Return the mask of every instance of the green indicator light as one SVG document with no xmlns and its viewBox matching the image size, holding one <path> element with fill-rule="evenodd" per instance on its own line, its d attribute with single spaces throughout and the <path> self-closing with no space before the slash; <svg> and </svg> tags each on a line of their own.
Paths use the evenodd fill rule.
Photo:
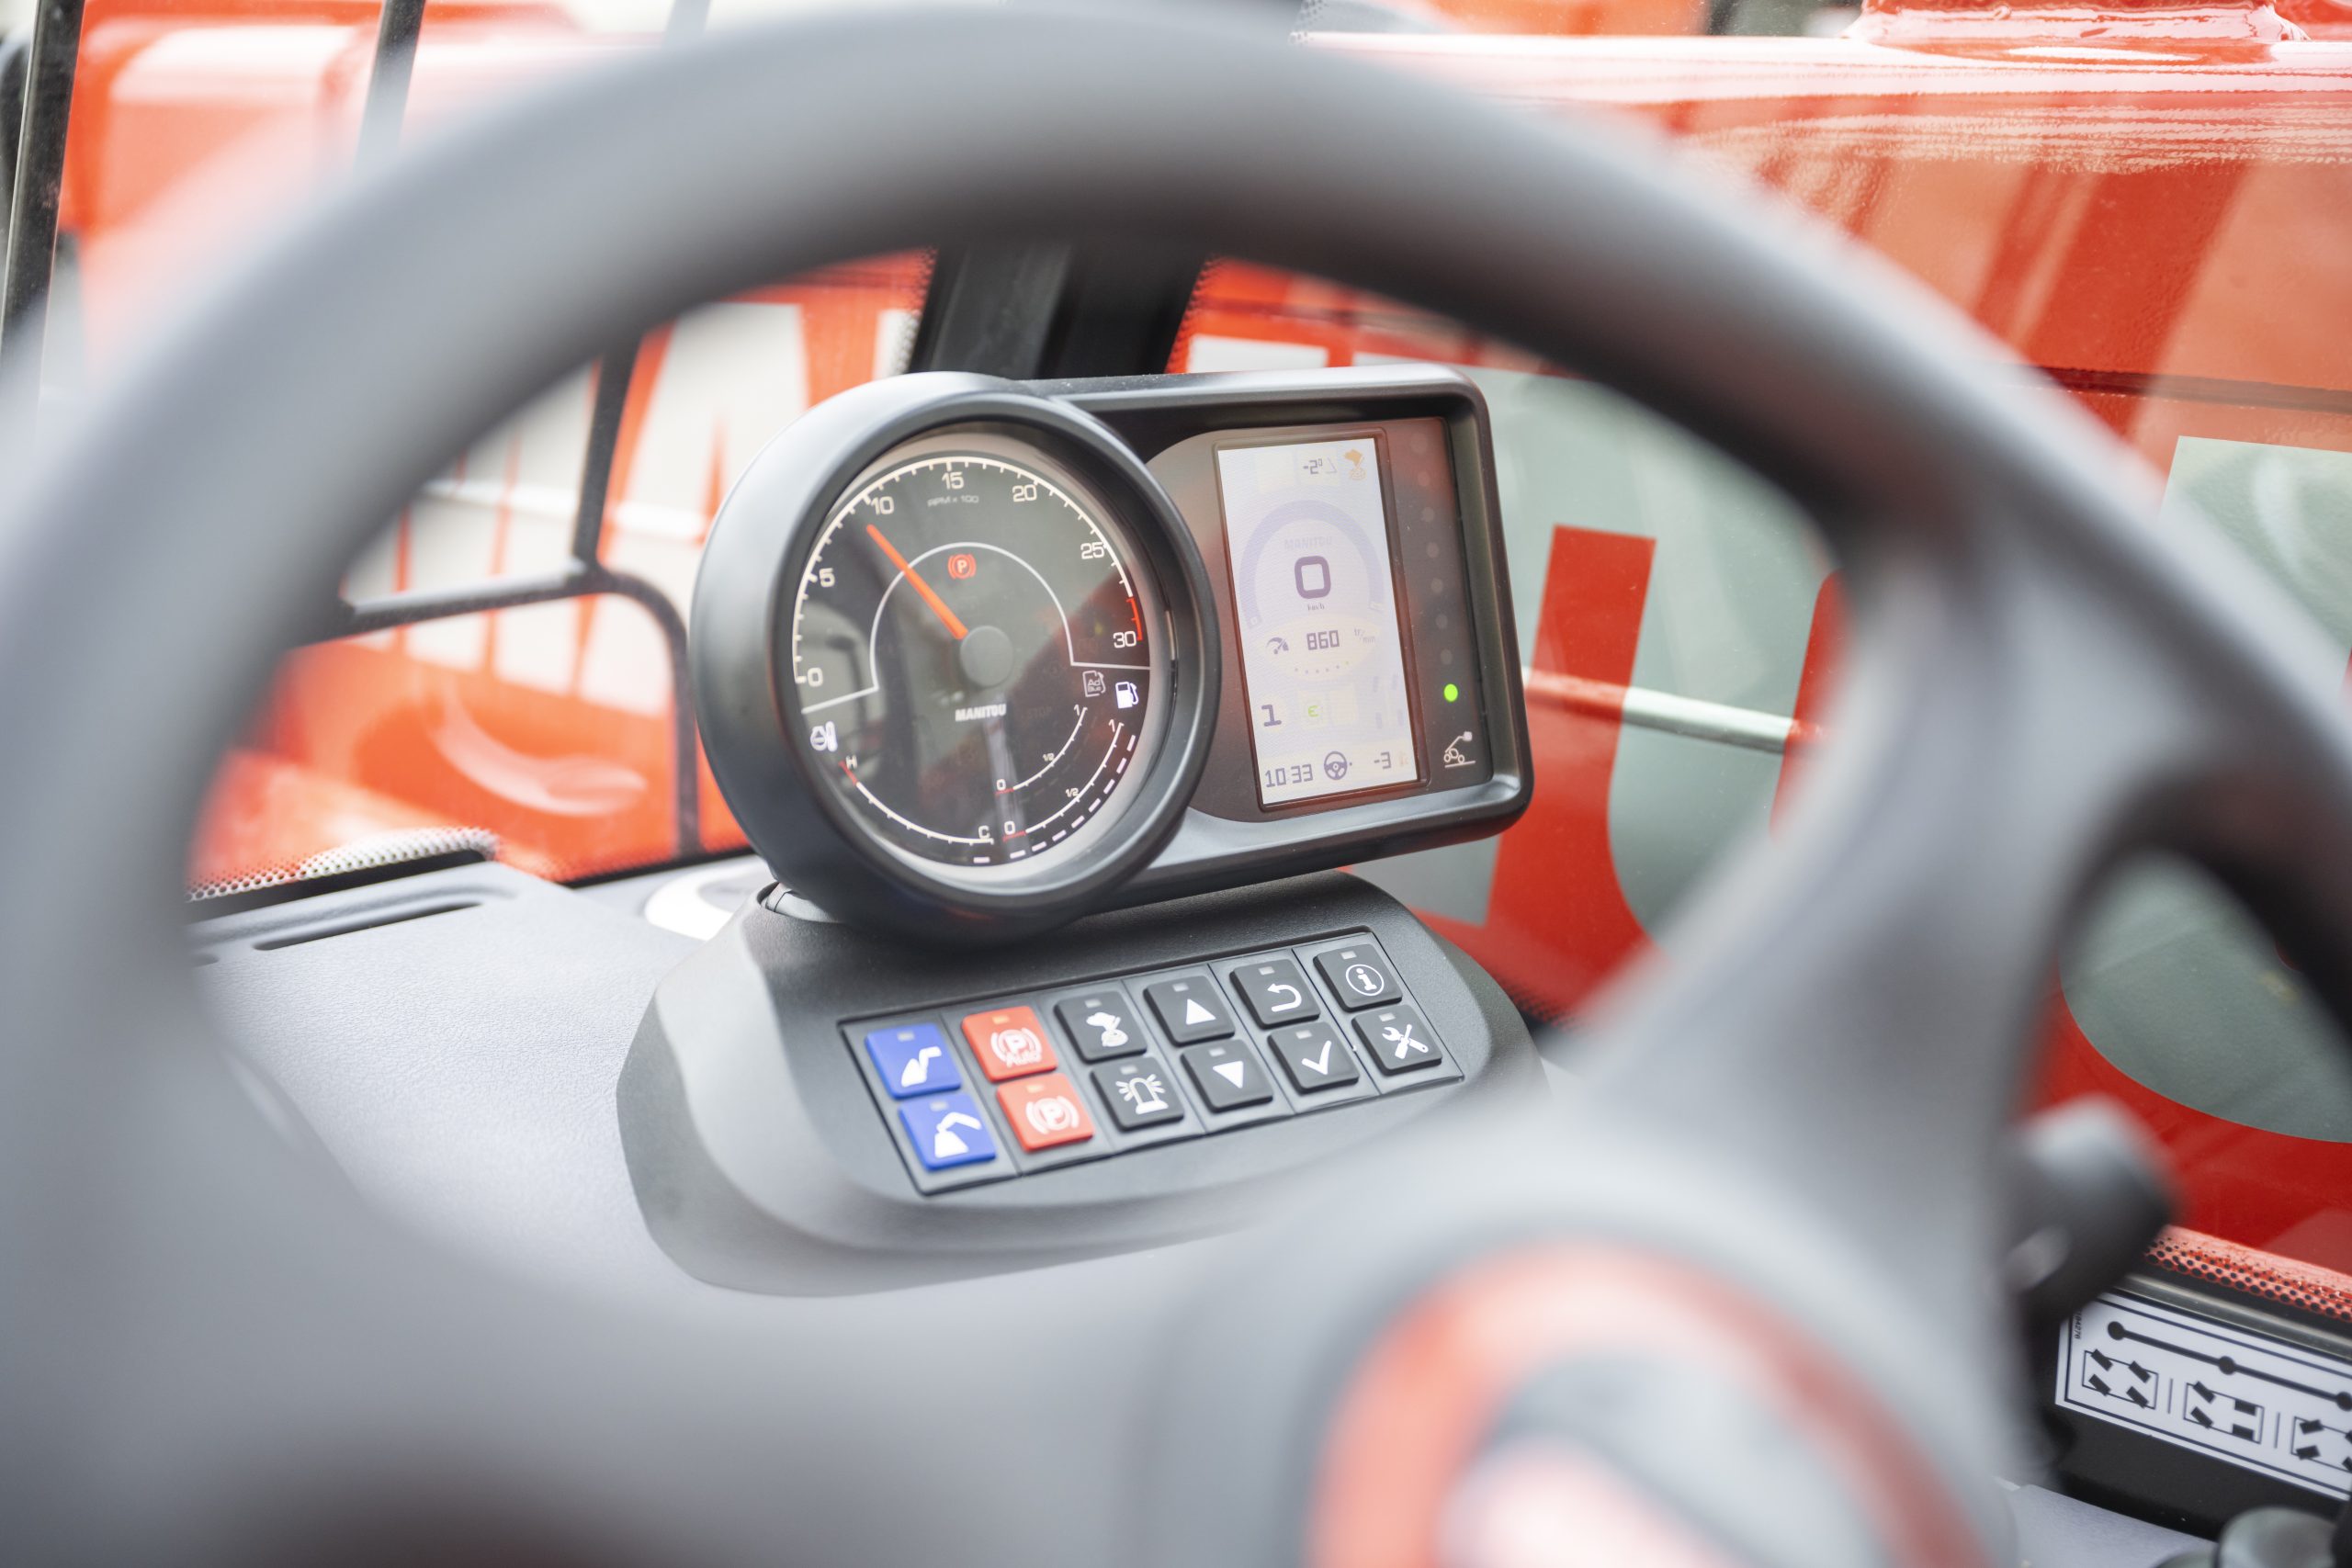
<svg viewBox="0 0 2352 1568">
<path fill-rule="evenodd" d="M 1459 686 L 1453 682 L 1447 682 L 1442 689 L 1444 697 L 1447 702 L 1452 703 L 1459 699 Z"/>
</svg>

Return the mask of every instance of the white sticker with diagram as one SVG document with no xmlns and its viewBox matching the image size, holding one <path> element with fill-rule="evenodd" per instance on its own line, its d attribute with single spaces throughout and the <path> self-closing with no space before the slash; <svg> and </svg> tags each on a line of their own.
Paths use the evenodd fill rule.
<svg viewBox="0 0 2352 1568">
<path fill-rule="evenodd" d="M 2055 1398 L 2057 1404 L 2325 1493 L 2352 1494 L 2352 1365 L 2291 1343 L 2131 1296 L 2106 1294 L 2073 1316 L 2061 1333 Z"/>
</svg>

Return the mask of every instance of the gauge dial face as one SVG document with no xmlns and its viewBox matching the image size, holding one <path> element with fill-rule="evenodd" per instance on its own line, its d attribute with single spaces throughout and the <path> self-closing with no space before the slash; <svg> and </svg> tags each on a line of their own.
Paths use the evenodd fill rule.
<svg viewBox="0 0 2352 1568">
<path fill-rule="evenodd" d="M 797 738 L 853 818 L 899 855 L 942 867 L 1000 868 L 1071 853 L 1095 838 L 1135 793 L 1158 732 L 1166 654 L 1154 634 L 1159 601 L 1143 557 L 1120 522 L 1081 481 L 1020 436 L 977 431 L 923 438 L 894 449 L 854 482 L 817 536 L 796 584 L 787 660 L 799 711 Z"/>
</svg>

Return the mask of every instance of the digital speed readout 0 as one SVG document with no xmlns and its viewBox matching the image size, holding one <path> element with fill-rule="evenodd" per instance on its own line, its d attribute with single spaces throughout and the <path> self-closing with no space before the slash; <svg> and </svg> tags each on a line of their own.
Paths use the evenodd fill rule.
<svg viewBox="0 0 2352 1568">
<path fill-rule="evenodd" d="M 1260 802 L 1269 807 L 1410 784 L 1422 775 L 1396 589 L 1379 438 L 1364 434 L 1306 442 L 1220 446 L 1216 457 Z"/>
</svg>

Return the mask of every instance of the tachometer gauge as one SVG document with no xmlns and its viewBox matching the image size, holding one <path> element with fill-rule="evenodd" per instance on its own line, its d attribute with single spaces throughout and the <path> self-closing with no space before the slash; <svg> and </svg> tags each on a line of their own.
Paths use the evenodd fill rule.
<svg viewBox="0 0 2352 1568">
<path fill-rule="evenodd" d="M 924 376 L 876 384 L 816 410 L 761 455 L 721 512 L 697 582 L 693 626 L 697 705 L 714 771 L 739 820 L 780 877 L 831 912 L 928 934 L 1012 935 L 1073 916 L 1163 843 L 1200 768 L 1217 676 L 1205 580 L 1196 547 L 1163 491 L 1124 446 L 1085 414 L 976 377 Z"/>
</svg>

